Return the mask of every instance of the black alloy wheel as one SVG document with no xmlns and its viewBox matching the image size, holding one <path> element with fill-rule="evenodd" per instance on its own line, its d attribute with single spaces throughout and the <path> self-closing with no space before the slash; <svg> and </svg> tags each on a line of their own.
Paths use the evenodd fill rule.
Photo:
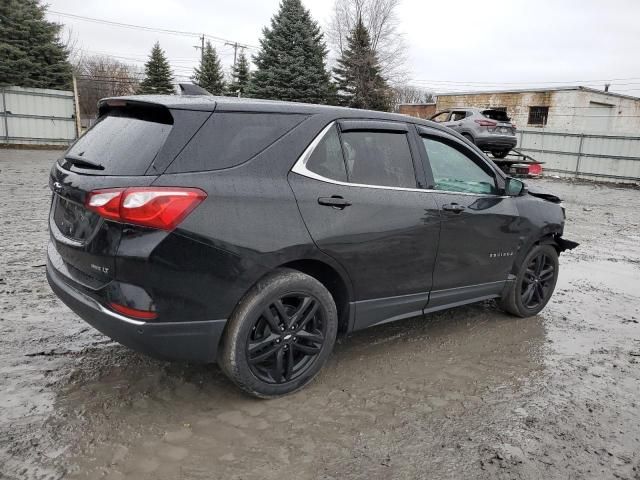
<svg viewBox="0 0 640 480">
<path fill-rule="evenodd" d="M 281 384 L 294 380 L 304 374 L 311 367 L 318 356 L 326 337 L 327 324 L 319 307 L 319 301 L 311 295 L 303 293 L 295 293 L 286 295 L 270 303 L 256 320 L 246 344 L 247 357 L 251 372 L 259 379 L 267 383 Z"/>
<path fill-rule="evenodd" d="M 295 392 L 313 380 L 328 359 L 333 349 L 338 331 L 338 318 L 336 304 L 331 294 L 323 284 L 315 278 L 296 270 L 279 268 L 264 277 L 251 288 L 239 303 L 229 319 L 218 353 L 218 363 L 227 376 L 239 387 L 247 393 L 260 398 L 272 398 Z"/>
<path fill-rule="evenodd" d="M 535 245 L 529 252 L 521 263 L 516 278 L 512 281 L 500 300 L 500 304 L 505 311 L 520 317 L 529 317 L 537 314 L 544 308 L 550 299 L 555 288 L 559 272 L 558 253 L 554 245 Z"/>
<path fill-rule="evenodd" d="M 555 263 L 542 250 L 538 255 L 534 256 L 530 261 L 525 270 L 521 286 L 521 292 L 522 304 L 528 309 L 534 309 L 544 302 L 545 304 L 552 292 L 555 281 Z"/>
</svg>

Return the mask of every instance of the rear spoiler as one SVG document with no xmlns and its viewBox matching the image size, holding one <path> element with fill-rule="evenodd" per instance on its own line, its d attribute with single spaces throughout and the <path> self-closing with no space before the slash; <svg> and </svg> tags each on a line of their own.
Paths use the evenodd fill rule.
<svg viewBox="0 0 640 480">
<path fill-rule="evenodd" d="M 191 83 L 179 83 L 180 93 L 182 95 L 188 96 L 205 95 L 212 96 L 212 94 L 203 88 L 198 85 Z"/>
</svg>

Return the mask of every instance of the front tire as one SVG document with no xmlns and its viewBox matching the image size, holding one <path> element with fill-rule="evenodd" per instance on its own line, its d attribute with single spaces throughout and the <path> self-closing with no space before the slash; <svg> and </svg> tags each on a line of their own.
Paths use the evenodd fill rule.
<svg viewBox="0 0 640 480">
<path fill-rule="evenodd" d="M 227 376 L 240 388 L 248 394 L 261 398 L 271 398 L 291 393 L 302 388 L 312 380 L 326 362 L 334 346 L 338 327 L 337 309 L 330 293 L 319 281 L 299 271 L 287 269 L 278 269 L 261 280 L 248 292 L 235 309 L 226 328 L 219 354 L 218 363 Z"/>
<path fill-rule="evenodd" d="M 501 299 L 501 306 L 507 312 L 520 317 L 534 316 L 544 308 L 550 299 L 556 286 L 559 270 L 558 253 L 552 245 L 535 245 L 525 258 L 515 280 Z"/>
</svg>

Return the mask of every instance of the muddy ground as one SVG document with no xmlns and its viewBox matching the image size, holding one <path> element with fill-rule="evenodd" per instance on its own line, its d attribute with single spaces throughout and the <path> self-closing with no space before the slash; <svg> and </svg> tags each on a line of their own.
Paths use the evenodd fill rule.
<svg viewBox="0 0 640 480">
<path fill-rule="evenodd" d="M 271 401 L 254 400 L 239 393 L 216 367 L 166 363 L 144 357 L 114 343 L 86 325 L 55 298 L 47 286 L 44 273 L 48 205 L 47 173 L 57 152 L 0 150 L 0 478 L 13 479 L 384 479 L 498 478 L 503 479 L 640 479 L 640 190 L 548 180 L 532 180 L 563 196 L 567 210 L 566 236 L 583 244 L 576 250 L 562 256 L 559 286 L 549 306 L 538 317 L 517 320 L 502 313 L 490 302 L 370 329 L 341 339 L 331 360 L 316 382 L 293 396 Z"/>
</svg>

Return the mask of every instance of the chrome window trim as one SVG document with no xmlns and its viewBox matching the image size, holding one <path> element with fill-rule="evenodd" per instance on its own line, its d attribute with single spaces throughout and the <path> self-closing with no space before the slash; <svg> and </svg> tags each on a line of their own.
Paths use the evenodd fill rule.
<svg viewBox="0 0 640 480">
<path fill-rule="evenodd" d="M 434 189 L 429 189 L 386 186 L 345 182 L 327 178 L 312 171 L 307 168 L 307 163 L 315 149 L 331 129 L 336 125 L 337 121 L 332 121 L 319 133 L 304 151 L 293 166 L 291 172 L 326 183 L 337 185 L 364 188 L 370 188 L 384 190 L 388 190 L 427 193 L 436 193 L 456 195 L 464 195 L 478 197 L 505 198 L 509 198 L 509 196 L 502 196 L 490 194 L 482 194 L 463 192 L 446 191 Z"/>
</svg>

